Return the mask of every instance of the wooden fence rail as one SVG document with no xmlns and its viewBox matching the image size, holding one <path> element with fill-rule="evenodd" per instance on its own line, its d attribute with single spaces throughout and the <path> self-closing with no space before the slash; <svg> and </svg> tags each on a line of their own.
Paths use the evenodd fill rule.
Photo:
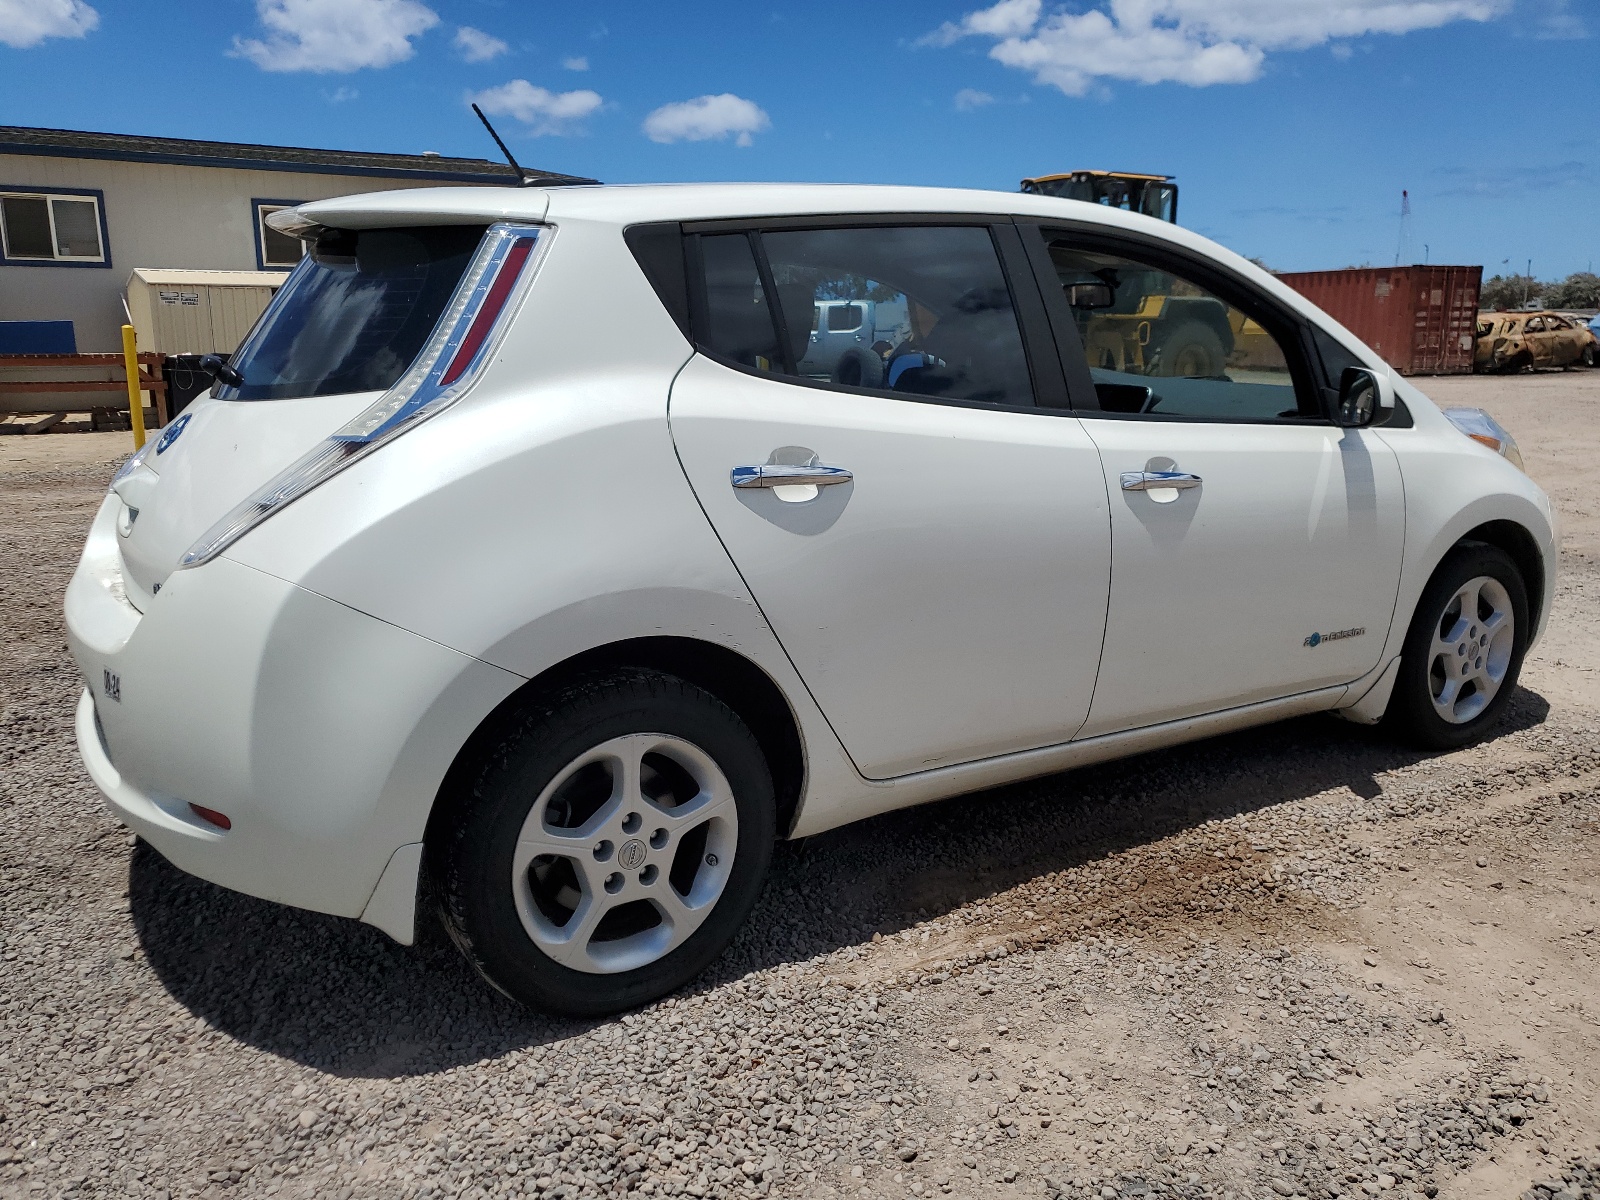
<svg viewBox="0 0 1600 1200">
<path fill-rule="evenodd" d="M 128 410 L 127 382 L 122 354 L 22 354 L 0 356 L 0 412 L 11 411 L 65 412 L 101 409 Z M 137 385 L 142 392 L 149 392 L 154 404 L 157 427 L 168 422 L 167 384 L 162 372 L 166 356 L 159 353 L 139 353 Z M 62 378 L 56 371 L 66 370 L 115 375 L 111 378 L 87 379 Z M 39 396 L 40 403 L 20 409 L 14 397 Z M 62 405 L 61 397 L 74 394 L 95 397 L 91 400 Z M 99 402 L 99 393 L 106 393 L 105 402 Z"/>
</svg>

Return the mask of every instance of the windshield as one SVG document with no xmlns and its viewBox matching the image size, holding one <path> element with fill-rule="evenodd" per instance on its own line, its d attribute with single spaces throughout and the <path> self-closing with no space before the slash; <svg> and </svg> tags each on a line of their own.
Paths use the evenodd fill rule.
<svg viewBox="0 0 1600 1200">
<path fill-rule="evenodd" d="M 485 227 L 480 225 L 328 232 L 321 237 L 282 287 L 250 335 L 229 361 L 244 379 L 238 387 L 219 384 L 212 394 L 228 400 L 269 400 L 385 390 L 396 382 L 417 356 L 458 285 Z"/>
</svg>

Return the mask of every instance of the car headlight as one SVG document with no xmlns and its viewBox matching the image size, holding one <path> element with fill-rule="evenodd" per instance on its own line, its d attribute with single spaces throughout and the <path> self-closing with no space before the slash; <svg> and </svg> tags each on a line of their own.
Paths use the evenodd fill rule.
<svg viewBox="0 0 1600 1200">
<path fill-rule="evenodd" d="M 1514 438 L 1496 420 L 1481 408 L 1453 407 L 1444 410 L 1444 416 L 1467 437 L 1499 453 L 1519 469 L 1525 469 L 1521 455 Z"/>
<path fill-rule="evenodd" d="M 154 438 L 139 449 L 122 464 L 114 474 L 108 486 L 108 492 L 114 490 L 117 484 L 133 473 L 144 461 L 156 444 Z"/>
</svg>

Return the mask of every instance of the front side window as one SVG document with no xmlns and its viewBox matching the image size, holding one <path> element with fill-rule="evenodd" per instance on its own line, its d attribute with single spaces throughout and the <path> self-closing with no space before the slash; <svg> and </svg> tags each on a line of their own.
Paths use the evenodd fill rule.
<svg viewBox="0 0 1600 1200">
<path fill-rule="evenodd" d="M 6 260 L 22 263 L 53 263 L 104 264 L 106 257 L 102 234 L 99 196 L 44 193 L 0 192 L 0 244 Z"/>
<path fill-rule="evenodd" d="M 1268 421 L 1301 418 L 1301 413 L 1286 350 L 1275 335 L 1234 304 L 1205 287 L 1158 265 L 1084 246 L 1067 236 L 1054 237 L 1046 233 L 1049 253 L 1082 343 L 1101 410 L 1123 414 L 1181 418 Z"/>
<path fill-rule="evenodd" d="M 304 253 L 304 243 L 271 227 L 267 222 L 266 218 L 277 212 L 293 207 L 299 202 L 291 201 L 269 201 L 253 200 L 258 261 L 262 269 L 291 268 L 299 263 Z"/>
<path fill-rule="evenodd" d="M 244 378 L 239 387 L 219 386 L 214 394 L 225 400 L 260 400 L 319 396 L 388 389 L 414 361 L 445 309 L 484 233 L 484 226 L 437 226 L 416 228 L 328 232 L 317 241 L 308 256 L 282 286 L 257 325 L 229 362 Z"/>
<path fill-rule="evenodd" d="M 742 366 L 824 384 L 944 400 L 1025 406 L 1034 400 L 1017 317 L 991 234 L 984 226 L 873 226 L 705 235 L 699 239 L 705 286 L 706 329 L 696 331 L 701 347 Z"/>
</svg>

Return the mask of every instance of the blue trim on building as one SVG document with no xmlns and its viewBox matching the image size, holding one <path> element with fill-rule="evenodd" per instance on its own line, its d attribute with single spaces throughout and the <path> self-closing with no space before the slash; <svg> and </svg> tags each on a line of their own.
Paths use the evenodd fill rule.
<svg viewBox="0 0 1600 1200">
<path fill-rule="evenodd" d="M 103 261 L 92 262 L 54 259 L 23 258 L 9 259 L 5 256 L 3 240 L 0 240 L 0 267 L 77 268 L 111 269 L 113 265 L 110 248 L 104 191 L 93 188 L 67 188 L 0 184 L 0 193 L 16 193 L 40 195 L 91 196 L 95 198 L 98 210 Z"/>
</svg>

